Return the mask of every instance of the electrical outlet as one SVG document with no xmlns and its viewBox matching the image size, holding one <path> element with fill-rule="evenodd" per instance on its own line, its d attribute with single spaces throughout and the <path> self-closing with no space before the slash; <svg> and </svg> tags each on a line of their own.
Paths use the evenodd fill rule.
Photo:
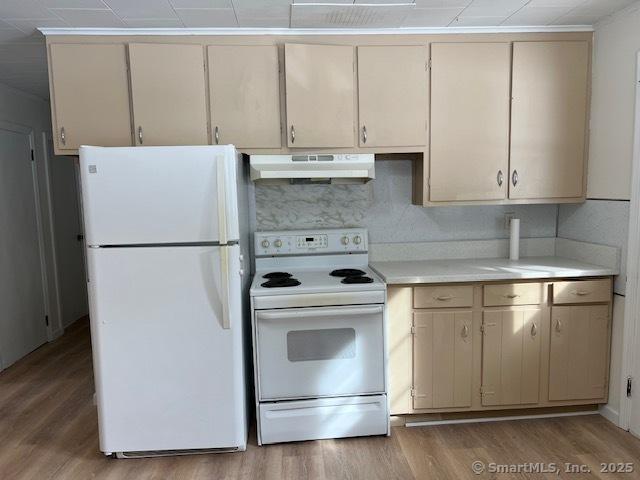
<svg viewBox="0 0 640 480">
<path fill-rule="evenodd" d="M 505 230 L 509 230 L 510 228 L 510 224 L 512 219 L 516 217 L 516 216 L 515 212 L 506 212 L 504 215 L 504 228 Z"/>
</svg>

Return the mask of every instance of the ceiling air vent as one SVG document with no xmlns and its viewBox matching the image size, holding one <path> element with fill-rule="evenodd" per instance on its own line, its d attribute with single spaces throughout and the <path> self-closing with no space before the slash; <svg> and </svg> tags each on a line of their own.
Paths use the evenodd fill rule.
<svg viewBox="0 0 640 480">
<path fill-rule="evenodd" d="M 415 3 L 407 1 L 405 3 L 371 4 L 348 4 L 326 3 L 296 3 L 292 4 L 291 23 L 291 28 L 389 28 L 400 27 L 406 17 L 415 7 Z"/>
</svg>

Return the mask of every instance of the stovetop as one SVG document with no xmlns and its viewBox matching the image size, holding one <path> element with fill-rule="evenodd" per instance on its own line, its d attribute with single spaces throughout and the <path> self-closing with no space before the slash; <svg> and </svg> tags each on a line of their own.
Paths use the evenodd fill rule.
<svg viewBox="0 0 640 480">
<path fill-rule="evenodd" d="M 251 296 L 280 295 L 320 293 L 351 292 L 385 290 L 385 283 L 367 266 L 358 266 L 357 269 L 363 274 L 356 274 L 356 272 L 344 272 L 352 275 L 330 275 L 336 268 L 332 267 L 322 268 L 291 268 L 280 271 L 259 271 L 255 274 L 250 291 Z M 353 270 L 356 267 L 348 267 Z"/>
</svg>

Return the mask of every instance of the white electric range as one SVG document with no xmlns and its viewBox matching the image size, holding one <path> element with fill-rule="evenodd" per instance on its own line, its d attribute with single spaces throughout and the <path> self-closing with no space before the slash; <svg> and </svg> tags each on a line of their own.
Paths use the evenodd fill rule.
<svg viewBox="0 0 640 480">
<path fill-rule="evenodd" d="M 387 394 L 385 317 L 386 285 L 368 266 L 368 242 L 366 229 L 340 229 L 278 232 L 257 232 L 254 236 L 256 264 L 256 271 L 250 291 L 251 296 L 255 383 L 259 444 L 368 435 L 385 435 L 389 433 Z"/>
</svg>

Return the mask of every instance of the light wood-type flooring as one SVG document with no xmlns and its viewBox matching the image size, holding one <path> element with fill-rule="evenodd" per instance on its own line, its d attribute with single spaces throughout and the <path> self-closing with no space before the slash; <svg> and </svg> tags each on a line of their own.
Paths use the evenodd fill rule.
<svg viewBox="0 0 640 480">
<path fill-rule="evenodd" d="M 393 427 L 392 436 L 306 442 L 259 447 L 255 444 L 255 435 L 251 435 L 248 450 L 243 453 L 121 460 L 104 457 L 98 450 L 96 409 L 93 403 L 92 367 L 88 323 L 85 318 L 72 326 L 63 337 L 42 347 L 0 374 L 0 480 L 29 479 L 39 480 L 52 479 L 217 479 L 384 479 L 548 478 L 640 478 L 640 440 L 617 428 L 598 415 L 565 418 L 411 428 Z M 475 476 L 470 465 L 477 460 L 489 464 L 554 463 L 564 468 L 565 462 L 590 466 L 592 474 L 483 474 Z M 600 462 L 630 462 L 635 464 L 635 471 L 629 474 L 607 475 L 600 473 Z"/>
</svg>

